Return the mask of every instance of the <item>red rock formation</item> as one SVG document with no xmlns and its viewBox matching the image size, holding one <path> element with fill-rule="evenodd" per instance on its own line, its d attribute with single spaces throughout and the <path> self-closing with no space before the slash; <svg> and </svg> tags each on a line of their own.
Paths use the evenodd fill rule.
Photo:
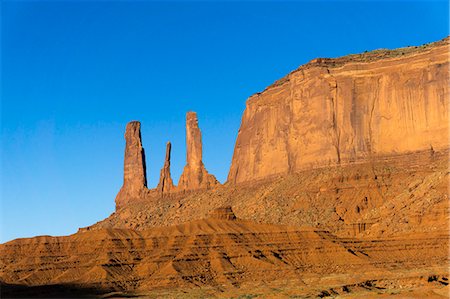
<svg viewBox="0 0 450 299">
<path fill-rule="evenodd" d="M 218 208 L 217 208 L 210 212 L 209 214 L 209 218 L 223 220 L 236 220 L 237 218 L 234 213 L 231 206 L 226 206 Z"/>
<path fill-rule="evenodd" d="M 125 135 L 126 144 L 125 148 L 124 167 L 124 180 L 123 185 L 116 197 L 115 201 L 116 203 L 116 208 L 120 208 L 130 200 L 143 198 L 148 190 L 147 188 L 145 154 L 141 141 L 140 122 L 136 121 L 127 123 Z"/>
<path fill-rule="evenodd" d="M 186 118 L 187 163 L 180 178 L 179 185 L 174 187 L 170 172 L 171 143 L 167 142 L 165 162 L 160 174 L 160 179 L 157 187 L 151 190 L 147 189 L 144 150 L 142 146 L 140 128 L 140 123 L 136 121 L 131 122 L 127 124 L 125 136 L 126 142 L 124 168 L 124 183 L 116 198 L 116 210 L 122 208 L 127 205 L 132 201 L 150 201 L 165 194 L 172 194 L 180 192 L 207 189 L 220 184 L 215 177 L 207 172 L 202 161 L 202 144 L 201 133 L 198 124 L 197 116 L 195 112 L 188 112 Z"/>
<path fill-rule="evenodd" d="M 204 189 L 208 189 L 218 184 L 218 182 L 215 177 L 207 172 L 202 161 L 202 143 L 201 132 L 198 125 L 197 113 L 193 112 L 188 112 L 186 116 L 186 137 L 187 159 L 187 163 L 180 178 L 178 185 L 178 191 L 186 191 Z"/>
<path fill-rule="evenodd" d="M 166 153 L 164 165 L 160 173 L 160 179 L 158 184 L 157 189 L 160 193 L 169 193 L 174 190 L 174 187 L 173 182 L 171 177 L 170 168 L 171 147 L 171 143 L 167 141 L 166 149 Z"/>
<path fill-rule="evenodd" d="M 146 189 L 145 160 L 138 122 L 128 123 L 126 133 L 124 184 L 116 199 L 119 209 L 105 220 L 65 237 L 46 236 L 18 239 L 0 245 L 0 297 L 133 297 L 244 297 L 251 293 L 261 297 L 335 297 L 340 295 L 350 298 L 402 296 L 424 298 L 448 295 L 449 210 L 448 191 L 448 125 L 442 121 L 448 114 L 448 52 L 443 41 L 427 48 L 372 53 L 335 59 L 317 59 L 249 100 L 236 146 L 230 180 L 239 183 L 302 169 L 307 169 L 269 181 L 253 182 L 247 186 L 227 184 L 222 187 L 158 200 L 159 192 Z M 193 190 L 217 181 L 206 172 L 202 161 L 201 136 L 195 112 L 187 115 L 187 162 L 180 186 L 180 190 Z M 170 186 L 170 144 L 168 144 L 165 163 L 161 173 L 160 190 Z M 328 164 L 347 164 L 335 167 L 322 167 Z M 130 199 L 146 199 L 137 205 Z M 232 205 L 241 219 L 235 217 Z"/>
<path fill-rule="evenodd" d="M 344 164 L 386 156 L 431 149 L 438 150 L 449 148 L 449 65 L 448 38 L 432 45 L 394 50 L 382 50 L 335 59 L 317 59 L 301 67 L 262 92 L 254 95 L 248 99 L 238 135 L 228 179 L 231 183 L 242 183 L 302 170 L 330 165 Z"/>
<path fill-rule="evenodd" d="M 252 293 L 264 286 L 281 286 L 285 293 L 303 298 L 319 298 L 320 288 L 332 287 L 342 290 L 342 285 L 355 284 L 367 281 L 369 286 L 378 282 L 380 287 L 374 288 L 372 299 L 385 290 L 386 298 L 398 293 L 405 284 L 413 282 L 421 276 L 442 281 L 436 286 L 444 287 L 448 282 L 448 233 L 418 234 L 379 239 L 363 239 L 339 238 L 323 230 L 263 224 L 243 220 L 217 219 L 210 218 L 184 223 L 177 226 L 154 228 L 142 231 L 115 229 L 82 232 L 64 237 L 43 236 L 19 239 L 0 245 L 0 283 L 15 284 L 23 291 L 21 295 L 11 287 L 1 289 L 2 298 L 74 298 L 78 297 L 125 298 L 138 294 L 142 298 L 174 298 L 223 297 L 224 291 L 244 290 L 242 296 L 225 296 L 229 298 L 245 297 L 245 293 Z M 88 296 L 76 296 L 70 288 L 67 295 L 59 293 L 65 290 L 64 285 L 96 291 Z M 58 286 L 60 292 L 51 296 L 48 292 Z M 280 298 L 281 292 L 278 288 L 271 298 Z M 159 289 L 165 291 L 158 296 L 150 292 Z M 400 287 L 395 290 L 395 281 L 400 278 Z M 209 293 L 198 293 L 204 286 Z M 365 298 L 356 292 L 355 298 Z M 301 289 L 304 293 L 292 293 Z M 42 287 L 39 295 L 37 285 Z M 411 296 L 415 298 L 422 298 L 427 296 Z M 179 289 L 179 293 L 169 293 Z M 259 297 L 267 297 L 264 292 Z M 406 297 L 411 299 L 409 291 Z"/>
</svg>

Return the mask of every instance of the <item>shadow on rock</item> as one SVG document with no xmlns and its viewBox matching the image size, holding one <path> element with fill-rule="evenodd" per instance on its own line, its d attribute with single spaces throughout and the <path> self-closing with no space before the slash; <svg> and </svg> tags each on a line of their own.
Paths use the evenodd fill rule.
<svg viewBox="0 0 450 299">
<path fill-rule="evenodd" d="M 137 296 L 116 291 L 112 289 L 90 286 L 84 286 L 72 284 L 57 284 L 51 285 L 31 286 L 0 283 L 0 298 L 119 298 L 132 298 Z"/>
</svg>

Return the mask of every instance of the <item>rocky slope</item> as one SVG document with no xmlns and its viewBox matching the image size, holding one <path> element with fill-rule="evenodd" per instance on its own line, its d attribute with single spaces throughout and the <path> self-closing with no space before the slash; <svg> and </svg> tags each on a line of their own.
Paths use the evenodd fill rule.
<svg viewBox="0 0 450 299">
<path fill-rule="evenodd" d="M 412 232 L 433 232 L 449 225 L 449 207 L 448 186 L 450 182 L 448 171 L 448 151 L 433 152 L 427 151 L 364 163 L 302 171 L 275 179 L 251 184 L 235 186 L 230 184 L 206 191 L 189 193 L 182 196 L 155 198 L 130 205 L 118 210 L 106 219 L 87 229 L 97 229 L 114 227 L 141 230 L 156 226 L 167 226 L 206 217 L 213 209 L 226 205 L 231 205 L 239 218 L 265 223 L 315 227 L 328 230 L 340 236 L 377 237 Z"/>
<path fill-rule="evenodd" d="M 2 296 L 49 297 L 100 295 L 104 297 L 139 296 L 150 298 L 265 296 L 276 298 L 341 296 L 345 298 L 360 298 L 374 296 L 423 298 L 428 297 L 442 298 L 448 294 L 449 211 L 449 141 L 448 137 L 449 67 L 448 39 L 430 45 L 389 51 L 385 50 L 333 59 L 316 59 L 249 99 L 237 140 L 228 182 L 221 186 L 202 163 L 202 144 L 197 115 L 191 111 L 186 117 L 187 162 L 178 185 L 174 185 L 170 173 L 171 144 L 167 143 L 166 156 L 157 188 L 148 190 L 139 122 L 129 122 L 125 134 L 124 183 L 116 198 L 116 211 L 109 217 L 70 236 L 60 237 L 45 236 L 16 240 L 0 245 L 0 282 Z"/>
<path fill-rule="evenodd" d="M 334 59 L 316 59 L 298 69 L 260 93 L 256 94 L 248 99 L 236 143 L 228 181 L 236 184 L 268 178 L 275 175 L 291 173 L 301 170 L 333 165 L 340 165 L 392 155 L 396 155 L 429 149 L 440 150 L 449 147 L 449 54 L 448 39 L 422 47 L 414 47 L 392 51 L 380 51 Z"/>
<path fill-rule="evenodd" d="M 268 287 L 281 284 L 290 285 L 286 290 L 300 295 L 319 296 L 331 292 L 347 294 L 364 287 L 372 287 L 377 290 L 406 288 L 413 288 L 415 284 L 433 285 L 435 289 L 448 283 L 444 265 L 447 260 L 448 234 L 441 232 L 431 235 L 417 234 L 412 237 L 358 240 L 338 238 L 326 231 L 256 223 L 236 219 L 230 207 L 214 211 L 208 218 L 165 228 L 156 228 L 140 231 L 113 229 L 90 231 L 65 237 L 51 237 L 47 236 L 16 240 L 0 245 L 0 276 L 4 285 L 2 292 L 6 295 L 15 290 L 11 285 L 49 286 L 42 296 L 62 296 L 64 291 L 72 292 L 76 285 L 80 295 L 105 294 L 117 292 L 124 294 L 145 295 L 161 289 L 182 290 L 202 289 L 208 291 L 209 295 L 222 296 L 231 291 L 237 293 L 252 291 L 255 285 L 262 282 Z M 37 290 L 22 288 L 20 293 L 25 296 Z M 390 273 L 390 286 L 386 281 L 386 271 Z"/>
</svg>

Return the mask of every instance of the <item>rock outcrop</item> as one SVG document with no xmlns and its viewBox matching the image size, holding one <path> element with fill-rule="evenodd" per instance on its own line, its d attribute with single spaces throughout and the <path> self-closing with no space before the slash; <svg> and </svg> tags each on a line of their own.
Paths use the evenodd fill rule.
<svg viewBox="0 0 450 299">
<path fill-rule="evenodd" d="M 316 59 L 298 69 L 260 93 L 254 95 L 248 99 L 236 143 L 227 182 L 239 184 L 313 168 L 367 161 L 380 157 L 403 154 L 430 149 L 439 150 L 449 148 L 449 64 L 448 39 L 428 45 L 394 50 L 380 50 L 365 54 L 352 55 L 336 59 Z"/>
<path fill-rule="evenodd" d="M 186 134 L 187 156 L 187 163 L 180 178 L 178 186 L 174 186 L 170 171 L 171 143 L 167 142 L 165 161 L 160 173 L 160 179 L 156 188 L 149 190 L 147 186 L 146 174 L 145 153 L 142 145 L 140 127 L 140 122 L 134 121 L 127 124 L 125 135 L 126 142 L 124 164 L 124 182 L 122 187 L 116 197 L 116 210 L 122 208 L 132 202 L 141 201 L 150 201 L 165 195 L 181 193 L 187 191 L 191 191 L 209 189 L 220 184 L 213 175 L 208 173 L 202 161 L 202 140 L 197 117 L 196 112 L 188 112 L 186 118 Z"/>
<path fill-rule="evenodd" d="M 115 200 L 117 209 L 121 207 L 131 200 L 144 198 L 148 190 L 147 187 L 145 153 L 142 146 L 140 126 L 140 122 L 136 121 L 127 123 L 125 135 L 126 144 L 125 148 L 124 165 L 124 178 L 123 185 L 117 195 Z"/>
<path fill-rule="evenodd" d="M 309 226 L 323 228 L 341 237 L 354 236 L 375 237 L 415 232 L 432 233 L 438 229 L 449 227 L 448 163 L 449 159 L 449 151 L 425 152 L 389 157 L 379 160 L 339 166 L 306 170 L 283 176 L 273 180 L 235 186 L 231 184 L 200 192 L 193 192 L 180 197 L 175 196 L 166 198 L 162 201 L 148 201 L 144 204 L 130 205 L 91 227 L 92 230 L 112 227 L 117 228 L 140 230 L 156 226 L 168 226 L 211 216 L 210 212 L 217 208 L 231 206 L 238 217 L 242 219 L 250 219 L 262 223 L 283 224 L 302 227 Z"/>
<path fill-rule="evenodd" d="M 202 160 L 202 139 L 200 130 L 198 124 L 197 114 L 194 112 L 188 112 L 186 116 L 186 139 L 187 161 L 177 187 L 178 191 L 187 191 L 204 189 L 208 189 L 218 184 L 218 182 L 215 177 L 207 172 Z"/>
<path fill-rule="evenodd" d="M 170 168 L 171 147 L 171 143 L 167 141 L 166 148 L 166 153 L 164 165 L 160 173 L 160 179 L 157 188 L 158 192 L 163 193 L 161 194 L 169 193 L 174 190 L 174 187 L 173 182 L 171 177 Z"/>
<path fill-rule="evenodd" d="M 310 298 L 343 296 L 347 298 L 392 297 L 436 298 L 448 296 L 449 208 L 448 185 L 449 181 L 448 114 L 448 44 L 445 40 L 429 46 L 353 55 L 337 59 L 317 59 L 248 100 L 234 155 L 229 180 L 240 185 L 229 184 L 206 190 L 218 183 L 203 166 L 201 136 L 195 112 L 187 114 L 187 163 L 178 187 L 174 187 L 170 174 L 171 144 L 167 144 L 165 161 L 157 189 L 147 190 L 144 152 L 142 145 L 139 121 L 127 124 L 123 185 L 116 199 L 118 209 L 109 217 L 72 235 L 60 237 L 43 236 L 17 239 L 0 245 L 0 297 L 14 298 L 119 297 L 230 297 Z M 257 180 L 287 173 L 271 180 Z M 188 190 L 202 190 L 197 192 L 182 193 Z"/>
<path fill-rule="evenodd" d="M 209 218 L 223 220 L 236 220 L 237 218 L 234 213 L 231 206 L 226 206 L 218 208 L 217 208 L 210 212 L 209 214 Z"/>
<path fill-rule="evenodd" d="M 363 239 L 339 238 L 326 231 L 257 223 L 243 220 L 203 219 L 172 226 L 155 228 L 142 231 L 115 229 L 83 232 L 63 237 L 44 236 L 19 239 L 0 245 L 0 282 L 8 285 L 7 289 L 2 285 L 0 296 L 10 298 L 126 298 L 130 297 L 149 298 L 208 298 L 215 297 L 238 298 L 258 290 L 263 298 L 277 286 L 283 288 L 289 296 L 282 297 L 319 298 L 320 287 L 342 289 L 342 285 L 368 282 L 369 287 L 378 282 L 379 286 L 373 289 L 374 296 L 379 296 L 382 291 L 389 297 L 395 289 L 396 294 L 413 280 L 424 276 L 428 281 L 436 280 L 437 287 L 448 284 L 448 234 L 442 232 L 431 234 L 419 234 L 380 239 Z M 74 290 L 96 291 L 90 296 L 77 296 Z M 279 298 L 281 293 L 278 288 L 271 298 Z M 224 291 L 235 292 L 242 289 L 235 297 L 233 293 L 224 296 Z M 356 299 L 365 297 L 355 289 Z M 58 293 L 49 295 L 49 291 L 60 289 Z M 209 293 L 199 293 L 205 287 Z M 151 292 L 163 290 L 159 295 Z M 426 296 L 412 296 L 420 299 Z M 178 289 L 179 293 L 169 293 Z M 60 294 L 65 290 L 69 294 Z M 261 291 L 262 285 L 267 287 Z"/>
</svg>

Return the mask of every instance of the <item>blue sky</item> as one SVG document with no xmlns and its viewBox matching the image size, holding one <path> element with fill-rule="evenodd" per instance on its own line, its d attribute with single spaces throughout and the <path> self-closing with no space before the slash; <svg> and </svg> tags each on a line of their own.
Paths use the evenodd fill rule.
<svg viewBox="0 0 450 299">
<path fill-rule="evenodd" d="M 177 182 L 185 162 L 184 120 L 186 111 L 197 111 L 203 136 L 204 164 L 223 183 L 226 179 L 246 98 L 315 57 L 334 57 L 381 48 L 393 48 L 436 41 L 448 35 L 448 1 L 352 2 L 339 1 L 293 2 L 222 2 L 78 1 L 1 1 L 1 228 L 0 242 L 37 235 L 66 235 L 106 217 L 114 211 L 114 199 L 122 183 L 124 142 L 123 135 L 126 123 L 131 120 L 141 120 L 143 144 L 146 149 L 149 187 L 155 186 L 163 163 L 166 140 L 172 142 L 172 175 Z"/>
</svg>

